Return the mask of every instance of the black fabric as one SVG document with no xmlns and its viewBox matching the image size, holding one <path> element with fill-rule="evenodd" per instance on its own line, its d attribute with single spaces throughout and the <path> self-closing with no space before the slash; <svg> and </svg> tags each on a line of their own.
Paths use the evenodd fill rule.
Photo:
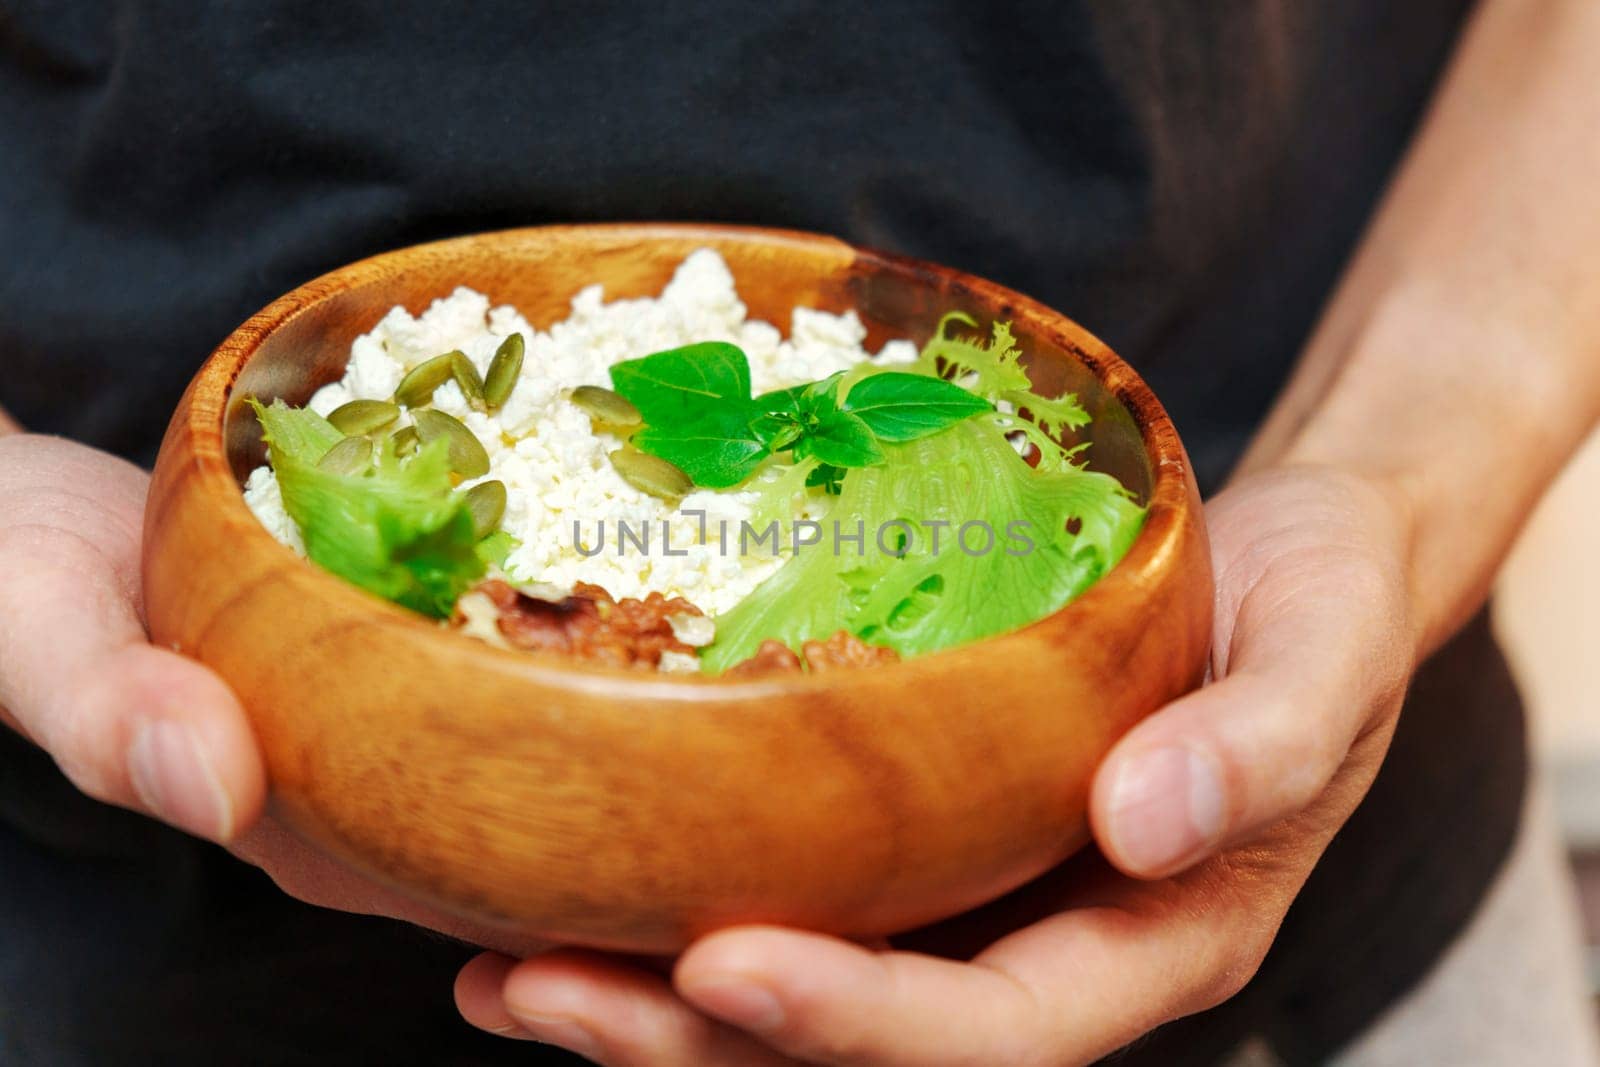
<svg viewBox="0 0 1600 1067">
<path fill-rule="evenodd" d="M 587 4 L 128 0 L 0 0 L 0 401 L 26 423 L 149 461 L 176 397 L 208 350 L 251 311 L 312 275 L 375 251 L 460 232 L 559 221 L 684 217 L 815 229 L 985 274 L 1072 313 L 1136 364 L 1174 414 L 1206 487 L 1217 486 L 1273 398 L 1417 121 L 1468 0 L 1163 2 L 798 3 Z M 0 1050 L 6 1063 L 488 1062 L 497 1046 L 452 1019 L 447 986 L 459 949 L 391 925 L 322 914 L 281 899 L 262 876 L 160 828 L 77 801 L 34 755 L 10 738 L 0 745 Z M 1451 666 L 1460 694 L 1439 692 L 1408 713 L 1380 784 L 1298 902 L 1268 969 L 1245 997 L 1209 1018 L 1150 1041 L 1174 1062 L 1197 1062 L 1248 1030 L 1267 1030 L 1307 1062 L 1335 1046 L 1415 978 L 1459 925 L 1498 864 L 1523 774 L 1520 710 L 1487 646 Z"/>
</svg>

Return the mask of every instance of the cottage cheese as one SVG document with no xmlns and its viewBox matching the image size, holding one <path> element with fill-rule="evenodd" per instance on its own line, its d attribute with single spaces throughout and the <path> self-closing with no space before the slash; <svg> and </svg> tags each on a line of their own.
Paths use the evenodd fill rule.
<svg viewBox="0 0 1600 1067">
<path fill-rule="evenodd" d="M 727 265 L 716 252 L 704 248 L 687 256 L 659 298 L 604 302 L 601 286 L 586 287 L 573 298 L 570 317 L 538 332 L 512 306 L 491 307 L 489 297 L 464 287 L 434 302 L 420 317 L 396 306 L 371 331 L 355 340 L 344 378 L 316 392 L 309 405 L 322 415 L 353 399 L 388 399 L 408 368 L 452 348 L 462 350 L 483 373 L 505 335 L 521 331 L 527 344 L 523 374 L 506 403 L 493 415 L 473 411 L 453 381 L 437 390 L 433 406 L 462 420 L 481 440 L 490 456 L 490 477 L 505 482 L 509 498 L 503 528 L 522 542 L 504 564 L 504 576 L 514 584 L 560 595 L 580 581 L 598 584 L 616 597 L 683 596 L 714 616 L 731 608 L 784 562 L 768 545 L 740 554 L 739 523 L 750 519 L 754 493 L 697 491 L 676 507 L 631 487 L 613 471 L 607 455 L 623 443 L 612 435 L 594 433 L 588 416 L 568 398 L 581 385 L 610 386 L 608 370 L 616 362 L 710 339 L 733 342 L 748 354 L 755 393 L 816 380 L 870 358 L 863 345 L 867 333 L 853 310 L 839 316 L 803 307 L 794 309 L 787 341 L 773 324 L 748 318 Z M 271 469 L 253 471 L 245 487 L 246 503 L 281 542 L 303 553 L 299 532 L 286 513 Z M 910 363 L 918 353 L 909 341 L 890 341 L 875 359 L 881 363 Z M 618 550 L 617 524 L 650 534 L 649 550 Z M 671 556 L 661 552 L 663 522 L 670 528 Z M 595 544 L 602 521 L 606 541 Z"/>
</svg>

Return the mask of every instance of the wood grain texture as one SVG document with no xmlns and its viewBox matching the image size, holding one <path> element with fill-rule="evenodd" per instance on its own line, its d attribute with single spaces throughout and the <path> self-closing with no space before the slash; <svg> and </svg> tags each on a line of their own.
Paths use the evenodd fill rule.
<svg viewBox="0 0 1600 1067">
<path fill-rule="evenodd" d="M 960 911 L 1022 884 L 1085 843 L 1087 787 L 1096 762 L 1133 722 L 1200 682 L 1209 650 L 1212 584 L 1197 491 L 1181 443 L 1160 405 L 1130 368 L 1072 321 L 1016 293 L 959 273 L 804 234 L 704 226 L 620 225 L 524 229 L 419 246 L 354 264 L 292 291 L 241 326 L 198 373 L 173 417 L 155 472 L 146 521 L 144 579 L 152 638 L 214 667 L 242 696 L 266 754 L 276 811 L 300 834 L 361 871 L 441 909 L 516 932 L 622 950 L 669 952 L 718 925 L 758 919 L 859 936 L 902 930 Z M 894 335 L 924 341 L 945 310 L 1012 320 L 1040 381 L 1076 391 L 1094 415 L 1092 462 L 1120 476 L 1151 507 L 1146 527 L 1124 561 L 1076 602 L 1049 618 L 1010 634 L 877 670 L 749 681 L 667 680 L 493 649 L 382 602 L 297 558 L 259 526 L 242 501 L 239 480 L 263 455 L 245 395 L 300 401 L 341 374 L 352 341 L 395 303 L 417 310 L 463 283 L 520 308 L 538 328 L 564 317 L 578 288 L 600 281 L 608 299 L 656 294 L 688 251 L 710 245 L 726 257 L 751 314 L 786 328 L 793 305 L 859 310 L 874 345 Z"/>
</svg>

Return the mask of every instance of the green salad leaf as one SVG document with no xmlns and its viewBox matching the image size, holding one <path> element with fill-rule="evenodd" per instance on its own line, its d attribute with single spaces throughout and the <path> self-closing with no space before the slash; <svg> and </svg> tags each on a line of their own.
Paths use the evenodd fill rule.
<svg viewBox="0 0 1600 1067">
<path fill-rule="evenodd" d="M 1027 373 L 1020 363 L 1021 351 L 1007 322 L 996 322 L 992 328 L 992 339 L 988 344 L 948 334 L 952 321 L 976 328 L 978 322 L 962 312 L 950 312 L 941 318 L 933 337 L 923 349 L 917 365 L 922 372 L 956 380 L 977 394 L 996 402 L 1004 401 L 1029 412 L 1032 424 L 1048 435 L 1055 435 L 1087 425 L 1090 419 L 1073 394 L 1046 398 L 1034 391 Z"/>
<path fill-rule="evenodd" d="M 508 537 L 491 535 L 480 543 L 463 495 L 453 490 L 448 440 L 437 438 L 403 461 L 390 442 L 376 452 L 372 465 L 362 473 L 343 473 L 317 465 L 345 436 L 317 413 L 275 402 L 268 407 L 252 400 L 266 439 L 286 510 L 298 527 L 311 561 L 367 590 L 429 616 L 447 617 L 459 596 L 484 574 L 487 563 L 514 547 Z"/>
<path fill-rule="evenodd" d="M 1113 477 L 1072 466 L 1050 471 L 1030 469 L 996 427 L 971 419 L 915 442 L 885 445 L 886 463 L 849 473 L 828 516 L 828 527 L 865 535 L 862 549 L 825 543 L 798 552 L 757 589 L 717 619 L 717 638 L 702 654 L 703 669 L 716 674 L 752 656 L 763 641 L 774 637 L 793 648 L 841 629 L 910 657 L 1020 627 L 1054 612 L 1094 582 L 1122 557 L 1142 526 L 1143 510 Z M 936 530 L 941 542 L 935 552 L 930 542 Z"/>
<path fill-rule="evenodd" d="M 843 536 L 795 552 L 769 579 L 717 620 L 717 639 L 702 652 L 702 669 L 716 674 L 750 657 L 765 639 L 775 638 L 797 650 L 803 642 L 842 630 L 910 657 L 1020 627 L 1056 611 L 1117 564 L 1142 528 L 1145 511 L 1115 479 L 1072 462 L 1082 447 L 1061 444 L 1059 434 L 1089 421 L 1075 396 L 1045 397 L 1034 391 L 1008 323 L 996 323 L 989 343 L 949 335 L 950 323 L 978 324 L 956 312 L 943 319 L 910 373 L 870 371 L 845 388 L 839 411 L 865 422 L 883 453 L 883 462 L 847 471 L 812 446 L 803 484 L 834 494 L 826 525 Z M 757 483 L 764 497 L 757 512 L 759 522 L 788 503 L 796 486 L 788 476 Z M 1036 468 L 1023 461 L 1008 438 L 1020 433 L 1040 449 Z M 994 410 L 1002 400 L 1014 410 Z"/>
</svg>

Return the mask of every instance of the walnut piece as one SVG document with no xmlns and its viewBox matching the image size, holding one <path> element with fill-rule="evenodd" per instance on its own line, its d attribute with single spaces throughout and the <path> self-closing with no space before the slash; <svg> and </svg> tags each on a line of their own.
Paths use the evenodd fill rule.
<svg viewBox="0 0 1600 1067">
<path fill-rule="evenodd" d="M 801 660 L 789 647 L 773 638 L 764 640 L 752 656 L 728 669 L 726 675 L 732 677 L 747 677 L 786 672 L 800 672 Z"/>
<path fill-rule="evenodd" d="M 836 670 L 875 666 L 881 664 L 898 662 L 900 657 L 893 649 L 866 643 L 842 628 L 824 641 L 813 640 L 802 643 L 804 660 L 812 673 L 824 673 Z"/>
<path fill-rule="evenodd" d="M 754 655 L 729 669 L 728 676 L 755 677 L 773 673 L 798 672 L 804 667 L 811 673 L 825 673 L 842 669 L 853 669 L 900 661 L 894 649 L 866 643 L 842 628 L 825 640 L 811 640 L 802 644 L 803 659 L 776 639 L 768 639 L 761 644 Z"/>
<path fill-rule="evenodd" d="M 495 626 L 508 645 L 516 649 L 557 651 L 580 659 L 622 666 L 658 667 L 663 653 L 669 652 L 694 657 L 694 647 L 676 638 L 671 620 L 675 617 L 703 616 L 699 608 L 682 598 L 667 598 L 653 592 L 643 600 L 629 597 L 617 602 L 604 588 L 588 583 L 578 583 L 569 597 L 559 601 L 542 600 L 525 595 L 501 580 L 488 580 L 471 591 L 490 601 L 498 613 Z M 465 628 L 471 620 L 460 610 L 452 619 L 453 626 Z"/>
</svg>

